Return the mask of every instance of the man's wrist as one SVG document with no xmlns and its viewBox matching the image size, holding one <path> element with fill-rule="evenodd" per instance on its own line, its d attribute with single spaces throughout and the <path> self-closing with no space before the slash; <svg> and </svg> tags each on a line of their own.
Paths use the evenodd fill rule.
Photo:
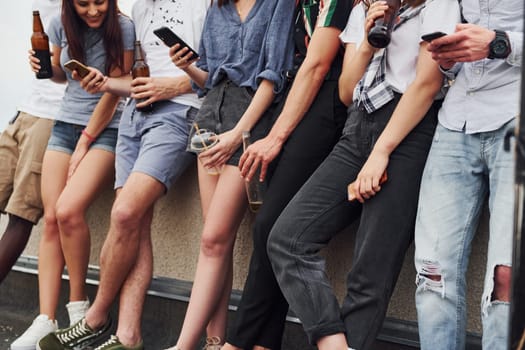
<svg viewBox="0 0 525 350">
<path fill-rule="evenodd" d="M 489 44 L 489 52 L 487 58 L 492 59 L 506 59 L 510 55 L 511 51 L 511 46 L 509 37 L 505 31 L 498 30 L 494 30 L 495 36 L 493 40 Z"/>
</svg>

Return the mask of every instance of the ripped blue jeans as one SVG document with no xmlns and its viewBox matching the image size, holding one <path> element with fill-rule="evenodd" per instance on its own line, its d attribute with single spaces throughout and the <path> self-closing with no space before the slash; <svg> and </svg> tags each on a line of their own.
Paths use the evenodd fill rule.
<svg viewBox="0 0 525 350">
<path fill-rule="evenodd" d="M 464 349 L 466 336 L 466 275 L 472 240 L 476 232 L 485 200 L 487 196 L 490 214 L 489 230 L 490 234 L 481 309 L 483 328 L 483 349 L 492 350 L 507 349 L 509 306 L 508 302 L 493 300 L 494 272 L 497 266 L 511 266 L 512 257 L 514 159 L 513 152 L 503 150 L 503 141 L 506 131 L 514 127 L 514 121 L 510 121 L 498 130 L 475 134 L 468 134 L 452 131 L 438 125 L 424 171 L 421 187 L 415 235 L 415 263 L 417 271 L 416 303 L 421 344 L 421 349 L 444 350 Z"/>
</svg>

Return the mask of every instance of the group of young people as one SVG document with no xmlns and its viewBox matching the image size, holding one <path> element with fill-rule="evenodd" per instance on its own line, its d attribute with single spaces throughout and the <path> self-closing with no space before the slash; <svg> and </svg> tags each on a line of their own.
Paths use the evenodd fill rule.
<svg viewBox="0 0 525 350">
<path fill-rule="evenodd" d="M 385 1 L 203 0 L 136 0 L 130 19 L 118 11 L 117 0 L 35 0 L 36 7 L 55 15 L 46 27 L 52 46 L 53 82 L 68 82 L 49 137 L 27 138 L 23 147 L 39 142 L 44 151 L 41 180 L 44 226 L 39 252 L 40 314 L 23 335 L 10 345 L 12 350 L 79 348 L 96 344 L 98 350 L 142 349 L 141 316 L 152 273 L 151 225 L 154 206 L 194 158 L 186 149 L 196 125 L 215 132 L 217 144 L 198 155 L 198 175 L 204 225 L 191 297 L 178 341 L 170 350 L 195 350 L 203 333 L 207 333 L 206 350 L 280 349 L 288 307 L 299 317 L 310 342 L 321 350 L 371 349 L 381 326 L 408 247 L 416 236 L 416 302 L 422 349 L 463 349 L 465 345 L 465 277 L 471 243 L 485 198 L 489 197 L 490 235 L 482 308 L 484 349 L 506 349 L 512 247 L 513 153 L 503 151 L 503 139 L 518 114 L 523 33 L 523 7 L 517 0 L 489 2 L 474 0 L 403 0 L 387 48 L 374 48 L 366 35 L 389 8 Z M 254 248 L 235 323 L 226 337 L 227 311 L 232 284 L 234 239 L 247 205 L 244 184 L 260 170 L 259 179 L 267 184 L 264 203 L 256 215 L 253 230 Z M 89 251 L 89 230 L 84 213 L 114 172 L 116 193 L 108 233 L 101 252 L 99 289 L 92 303 L 86 297 L 85 282 Z M 347 293 L 341 306 L 327 278 L 324 259 L 319 252 L 335 235 L 355 220 L 359 220 L 352 266 L 347 277 Z M 10 222 L 0 244 L 0 263 L 5 245 L 15 244 L 19 255 L 34 224 L 42 214 L 36 207 L 29 216 L 13 209 L 16 192 L 2 186 L 2 210 L 10 214 Z M 69 328 L 58 329 L 55 319 L 61 273 L 66 264 L 70 277 Z M 152 31 L 166 25 L 199 51 L 197 60 L 185 46 L 165 46 Z M 131 79 L 133 42 L 141 41 L 151 76 Z M 85 78 L 62 67 L 72 57 L 90 66 Z M 112 323 L 109 311 L 118 296 L 120 306 L 115 336 L 107 336 Z M 250 130 L 253 142 L 243 153 L 241 134 Z M 448 34 L 426 43 L 421 36 L 439 31 Z M 1 144 L 11 135 L 22 114 L 2 135 Z M 30 65 L 36 72 L 40 64 L 30 51 Z M 208 169 L 222 169 L 217 176 Z"/>
</svg>

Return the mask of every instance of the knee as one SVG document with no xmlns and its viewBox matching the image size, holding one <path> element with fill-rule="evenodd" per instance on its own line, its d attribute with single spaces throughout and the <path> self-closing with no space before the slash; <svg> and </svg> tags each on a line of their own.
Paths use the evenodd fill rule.
<svg viewBox="0 0 525 350">
<path fill-rule="evenodd" d="M 56 206 L 56 215 L 55 213 L 57 223 L 62 229 L 62 234 L 69 235 L 71 232 L 71 228 L 77 227 L 83 221 L 84 213 L 75 207 L 68 203 L 58 202 Z"/>
<path fill-rule="evenodd" d="M 418 270 L 417 273 L 416 283 L 418 288 L 418 292 L 430 291 L 438 294 L 443 297 L 445 294 L 445 286 L 443 282 L 442 270 L 441 265 L 438 261 L 428 260 L 422 260 L 421 265 Z"/>
<path fill-rule="evenodd" d="M 119 235 L 123 237 L 123 239 L 133 239 L 133 235 L 135 232 L 138 234 L 140 226 L 140 218 L 138 213 L 134 210 L 132 206 L 117 200 L 114 204 L 112 208 L 111 215 L 111 225 L 115 228 L 113 232 L 119 239 Z"/>
<path fill-rule="evenodd" d="M 212 232 L 204 231 L 201 238 L 201 242 L 200 247 L 202 254 L 208 257 L 220 257 L 224 256 L 233 249 L 233 243 L 235 239 L 235 234 L 228 232 Z"/>
<path fill-rule="evenodd" d="M 494 289 L 492 297 L 492 300 L 503 301 L 507 302 L 510 301 L 510 294 L 512 274 L 511 267 L 503 265 L 499 265 L 495 267 L 494 274 Z"/>
<path fill-rule="evenodd" d="M 47 211 L 45 212 L 43 217 L 44 225 L 45 230 L 44 228 L 42 235 L 44 237 L 52 235 L 58 235 L 58 224 L 56 214 L 54 210 L 52 211 Z"/>
</svg>

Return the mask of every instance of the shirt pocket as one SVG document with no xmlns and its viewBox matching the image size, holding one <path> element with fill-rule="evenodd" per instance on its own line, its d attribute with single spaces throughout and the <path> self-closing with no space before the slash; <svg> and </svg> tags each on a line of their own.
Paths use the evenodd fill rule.
<svg viewBox="0 0 525 350">
<path fill-rule="evenodd" d="M 240 29 L 241 31 L 241 37 L 243 42 L 244 50 L 257 53 L 264 52 L 265 38 L 267 33 L 269 22 L 269 16 L 258 16 L 252 19 L 253 23 L 247 23 L 246 25 L 242 25 Z M 283 40 L 286 40 L 286 35 L 283 35 Z"/>
</svg>

